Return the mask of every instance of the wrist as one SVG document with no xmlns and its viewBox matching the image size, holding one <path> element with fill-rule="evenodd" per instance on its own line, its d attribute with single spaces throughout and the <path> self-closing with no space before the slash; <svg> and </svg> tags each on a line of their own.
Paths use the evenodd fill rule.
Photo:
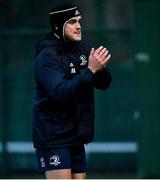
<svg viewBox="0 0 160 180">
<path fill-rule="evenodd" d="M 88 68 L 94 75 L 96 72 L 97 71 L 88 66 Z"/>
</svg>

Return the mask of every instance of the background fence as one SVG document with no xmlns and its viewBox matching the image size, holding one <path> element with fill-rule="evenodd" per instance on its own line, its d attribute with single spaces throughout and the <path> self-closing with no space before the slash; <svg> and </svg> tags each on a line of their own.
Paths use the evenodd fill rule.
<svg viewBox="0 0 160 180">
<path fill-rule="evenodd" d="M 97 172 L 112 172 L 116 174 L 118 172 L 137 172 L 138 175 L 145 176 L 159 176 L 159 168 L 158 164 L 160 160 L 157 156 L 160 149 L 158 141 L 160 127 L 159 118 L 159 73 L 158 69 L 159 61 L 158 57 L 160 56 L 158 52 L 159 28 L 158 20 L 160 16 L 160 3 L 157 1 L 142 0 L 138 1 L 126 0 L 96 0 L 78 1 L 68 1 L 76 4 L 82 9 L 83 19 L 82 23 L 84 35 L 89 39 L 95 47 L 102 45 L 106 46 L 110 51 L 112 56 L 109 67 L 111 69 L 113 81 L 110 87 L 107 91 L 102 91 L 96 90 L 96 126 L 95 141 L 86 147 L 88 163 L 88 168 L 90 173 L 96 169 Z M 52 0 L 42 1 L 37 0 L 33 1 L 29 0 L 9 0 L 7 1 L 0 1 L 1 14 L 0 19 L 1 23 L 0 34 L 0 70 L 1 74 L 0 79 L 0 168 L 0 173 L 2 177 L 8 177 L 11 173 L 24 171 L 37 172 L 37 164 L 31 140 L 32 134 L 32 96 L 34 85 L 32 70 L 33 54 L 34 45 L 39 38 L 49 31 L 48 18 L 48 12 L 54 4 L 65 1 Z"/>
</svg>

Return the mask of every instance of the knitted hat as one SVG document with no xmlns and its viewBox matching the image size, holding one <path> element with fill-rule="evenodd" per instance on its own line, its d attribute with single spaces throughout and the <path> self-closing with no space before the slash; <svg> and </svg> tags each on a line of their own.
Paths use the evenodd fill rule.
<svg viewBox="0 0 160 180">
<path fill-rule="evenodd" d="M 78 7 L 72 5 L 66 4 L 62 4 L 64 5 L 55 6 L 57 7 L 52 8 L 51 12 L 49 14 L 50 25 L 52 30 L 57 36 L 57 37 L 61 39 L 65 39 L 64 34 L 64 29 L 65 25 L 68 21 L 74 17 L 80 16 L 81 14 L 78 8 Z"/>
</svg>

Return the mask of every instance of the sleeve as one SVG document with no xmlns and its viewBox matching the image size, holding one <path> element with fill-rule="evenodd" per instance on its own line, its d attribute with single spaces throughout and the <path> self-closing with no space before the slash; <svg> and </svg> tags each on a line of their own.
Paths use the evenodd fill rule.
<svg viewBox="0 0 160 180">
<path fill-rule="evenodd" d="M 108 88 L 112 80 L 111 74 L 108 68 L 104 69 L 106 70 L 98 71 L 98 72 L 94 74 L 94 79 L 93 77 L 94 81 L 93 79 L 94 87 L 98 89 L 104 90 Z"/>
<path fill-rule="evenodd" d="M 79 73 L 74 75 L 72 79 L 67 80 L 65 77 L 65 73 L 58 61 L 51 53 L 43 53 L 34 66 L 34 70 L 36 77 L 56 103 L 60 103 L 64 104 L 67 102 L 75 95 L 76 91 L 89 85 L 89 84 L 93 84 L 93 75 L 91 71 L 87 68 L 81 69 Z"/>
</svg>

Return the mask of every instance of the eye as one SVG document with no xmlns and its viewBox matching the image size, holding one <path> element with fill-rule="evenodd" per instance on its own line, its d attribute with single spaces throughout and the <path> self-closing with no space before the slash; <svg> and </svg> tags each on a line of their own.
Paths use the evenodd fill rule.
<svg viewBox="0 0 160 180">
<path fill-rule="evenodd" d="M 75 20 L 71 20 L 67 23 L 73 24 L 77 22 Z"/>
</svg>

